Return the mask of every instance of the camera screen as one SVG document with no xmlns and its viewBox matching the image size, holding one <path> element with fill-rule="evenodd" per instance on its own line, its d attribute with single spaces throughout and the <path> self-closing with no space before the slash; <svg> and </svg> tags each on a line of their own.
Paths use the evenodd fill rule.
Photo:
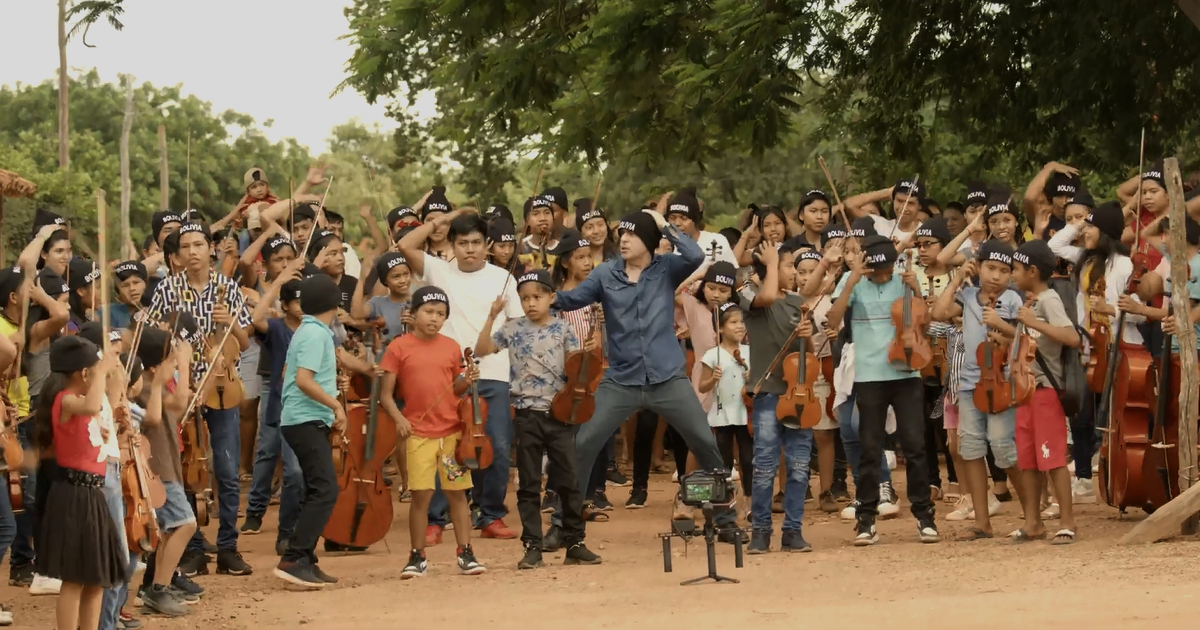
<svg viewBox="0 0 1200 630">
<path fill-rule="evenodd" d="M 687 493 L 689 500 L 698 502 L 711 501 L 713 498 L 713 485 L 708 483 L 689 485 Z"/>
</svg>

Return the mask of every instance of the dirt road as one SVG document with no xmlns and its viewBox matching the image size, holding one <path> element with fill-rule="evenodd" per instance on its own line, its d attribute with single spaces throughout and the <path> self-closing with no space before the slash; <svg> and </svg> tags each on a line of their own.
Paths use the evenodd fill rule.
<svg viewBox="0 0 1200 630">
<path fill-rule="evenodd" d="M 1119 547 L 1114 544 L 1140 514 L 1119 521 L 1115 511 L 1103 506 L 1082 506 L 1078 544 L 1054 547 L 1043 541 L 1016 546 L 1001 538 L 971 543 L 952 542 L 953 535 L 967 525 L 942 520 L 950 506 L 938 504 L 942 544 L 918 544 L 915 523 L 905 506 L 898 519 L 880 522 L 881 543 L 872 548 L 853 548 L 851 527 L 808 503 L 803 533 L 815 548 L 814 553 L 747 556 L 744 569 L 734 569 L 732 547 L 719 545 L 718 570 L 742 583 L 680 587 L 679 581 L 706 573 L 703 541 L 674 545 L 674 573 L 664 574 L 658 532 L 667 530 L 672 489 L 667 476 L 655 475 L 647 509 L 631 511 L 622 508 L 629 488 L 609 488 L 609 498 L 618 505 L 609 522 L 589 525 L 588 545 L 605 559 L 600 567 L 562 567 L 562 552 L 547 555 L 547 568 L 517 572 L 520 541 L 475 540 L 477 556 L 491 569 L 485 576 L 463 577 L 454 569 L 452 531 L 444 544 L 430 550 L 431 572 L 426 578 L 401 582 L 400 573 L 407 557 L 407 504 L 397 506 L 396 520 L 386 542 L 359 556 L 322 555 L 322 567 L 343 581 L 318 592 L 291 591 L 272 576 L 275 517 L 273 507 L 261 535 L 241 537 L 242 550 L 256 572 L 245 578 L 211 575 L 196 579 L 209 591 L 186 619 L 170 620 L 139 614 L 149 628 L 261 629 L 276 628 L 391 630 L 400 627 L 453 629 L 485 626 L 493 630 L 545 628 L 773 628 L 822 627 L 846 630 L 889 628 L 1003 629 L 1052 627 L 1100 629 L 1181 628 L 1193 625 L 1200 596 L 1196 540 L 1182 539 L 1151 546 Z M 54 597 L 28 597 L 27 590 L 4 586 L 0 599 L 14 609 L 18 628 L 52 628 Z M 1020 507 L 1008 502 L 993 522 L 1001 536 L 1020 525 Z M 507 524 L 520 529 L 514 508 Z M 215 539 L 215 519 L 207 534 Z"/>
</svg>

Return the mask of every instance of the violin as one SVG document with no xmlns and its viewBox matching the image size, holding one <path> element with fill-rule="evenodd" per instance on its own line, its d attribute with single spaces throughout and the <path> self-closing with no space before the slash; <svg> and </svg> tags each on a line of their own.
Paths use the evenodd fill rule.
<svg viewBox="0 0 1200 630">
<path fill-rule="evenodd" d="M 1092 314 L 1092 327 L 1089 332 L 1089 342 L 1090 352 L 1086 372 L 1088 387 L 1094 392 L 1102 392 L 1104 387 L 1104 380 L 1108 371 L 1108 358 L 1111 332 L 1107 315 Z M 1102 274 L 1087 292 L 1089 297 L 1098 297 L 1102 304 L 1105 300 L 1107 287 L 1105 278 Z"/>
<path fill-rule="evenodd" d="M 390 529 L 393 518 L 393 507 L 390 493 L 383 477 L 383 465 L 395 448 L 397 440 L 395 423 L 389 414 L 380 414 L 381 377 L 373 375 L 371 381 L 368 403 L 350 403 L 345 405 L 347 422 L 344 431 L 331 433 L 331 442 L 337 455 L 335 462 L 339 491 L 336 503 L 322 534 L 328 540 L 347 546 L 369 546 L 383 539 Z M 373 366 L 380 351 L 379 331 L 373 327 L 367 330 L 366 361 Z"/>
<path fill-rule="evenodd" d="M 211 409 L 235 409 L 244 400 L 245 390 L 235 367 L 241 353 L 237 341 L 229 332 L 229 327 L 214 324 L 214 332 L 207 337 L 205 344 L 211 354 L 207 359 L 212 370 L 211 381 L 207 384 L 208 390 L 204 404 Z M 217 287 L 216 299 L 218 303 L 228 303 L 226 286 L 222 284 Z"/>
<path fill-rule="evenodd" d="M 928 305 L 922 296 L 916 294 L 912 288 L 905 283 L 903 296 L 895 301 L 891 307 L 891 315 L 896 332 L 895 338 L 889 347 L 888 361 L 894 369 L 906 371 L 920 371 L 932 361 L 932 350 L 925 329 L 929 322 Z M 907 253 L 907 268 L 912 269 L 913 257 L 911 250 Z"/>
<path fill-rule="evenodd" d="M 1036 380 L 1032 367 L 1036 359 L 1037 346 L 1034 338 L 1028 332 L 1024 324 L 1018 322 L 1014 339 L 1011 343 L 1009 359 L 1009 374 L 1010 396 L 1013 406 L 1022 406 L 1030 401 L 1037 387 Z M 1031 292 L 1024 306 L 1032 308 L 1036 301 L 1035 297 Z"/>
<path fill-rule="evenodd" d="M 24 458 L 24 452 L 15 433 L 15 422 L 8 421 L 9 418 L 15 418 L 18 414 L 17 408 L 10 400 L 7 393 L 7 382 L 0 383 L 0 402 L 3 406 L 4 417 L 0 419 L 0 452 L 3 456 L 4 471 L 11 508 L 14 513 L 24 513 L 23 496 L 21 488 L 21 476 L 20 467 Z"/>
<path fill-rule="evenodd" d="M 207 426 L 201 414 L 201 409 L 197 405 L 189 416 L 183 418 L 179 428 L 183 445 L 181 460 L 184 483 L 196 496 L 196 513 L 197 523 L 201 526 L 208 525 L 212 502 L 211 475 L 209 455 L 209 436 Z"/>
<path fill-rule="evenodd" d="M 998 335 L 990 335 L 976 348 L 976 357 L 980 372 L 980 378 L 972 394 L 973 402 L 977 409 L 985 413 L 992 414 L 1003 412 L 1015 405 L 1011 386 L 1005 374 L 1006 359 L 1009 353 L 1010 343 L 1003 341 Z"/>
<path fill-rule="evenodd" d="M 488 408 L 487 401 L 479 397 L 477 380 L 471 383 L 468 394 L 461 399 L 458 406 L 459 419 L 462 426 L 462 436 L 456 448 L 456 459 L 459 464 L 471 470 L 481 470 L 489 467 L 493 460 L 493 449 L 490 439 L 486 433 L 486 423 Z M 468 366 L 479 363 L 470 347 L 463 350 L 464 363 Z"/>
<path fill-rule="evenodd" d="M 744 386 L 742 389 L 742 400 L 749 414 L 753 411 L 753 400 Z M 739 367 L 744 370 L 748 370 L 748 366 L 740 354 L 740 349 L 735 349 L 732 354 L 733 358 Z"/>
<path fill-rule="evenodd" d="M 128 543 L 131 549 L 138 549 L 147 554 L 153 552 L 157 547 L 161 533 L 153 510 L 162 507 L 166 500 L 166 492 L 160 478 L 151 470 L 147 456 L 148 448 L 145 436 L 133 431 L 127 402 L 123 402 L 113 409 L 114 420 L 122 429 L 126 439 L 121 441 L 122 461 L 120 473 L 125 514 L 125 527 Z"/>
<path fill-rule="evenodd" d="M 820 372 L 820 362 L 808 347 L 809 339 L 798 336 L 799 350 L 784 357 L 782 365 L 786 390 L 779 398 L 776 408 L 776 414 L 783 427 L 794 429 L 807 429 L 817 425 L 821 419 L 821 406 L 813 391 L 813 386 Z M 801 307 L 801 319 L 808 316 L 808 307 Z"/>
<path fill-rule="evenodd" d="M 588 351 L 581 349 L 567 354 L 564 361 L 564 371 L 568 382 L 553 398 L 551 406 L 551 417 L 560 422 L 573 425 L 584 423 L 591 419 L 595 409 L 594 395 L 601 379 L 604 367 L 601 347 Z M 591 308 L 592 330 L 596 332 L 598 304 L 593 304 Z"/>
</svg>

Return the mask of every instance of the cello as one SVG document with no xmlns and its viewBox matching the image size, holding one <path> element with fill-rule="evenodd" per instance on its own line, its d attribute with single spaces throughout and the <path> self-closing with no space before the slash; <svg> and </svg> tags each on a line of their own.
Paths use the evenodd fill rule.
<svg viewBox="0 0 1200 630">
<path fill-rule="evenodd" d="M 821 411 L 820 404 L 813 391 L 813 386 L 820 372 L 821 366 L 815 355 L 808 347 L 809 339 L 797 336 L 798 350 L 785 356 L 782 364 L 783 374 L 786 390 L 779 398 L 776 408 L 776 414 L 783 427 L 794 429 L 807 429 L 817 425 L 821 419 Z M 808 307 L 801 307 L 801 318 L 808 317 Z"/>
<path fill-rule="evenodd" d="M 567 354 L 564 361 L 564 372 L 567 378 L 567 384 L 553 397 L 551 405 L 551 417 L 560 422 L 572 425 L 581 424 L 590 420 L 595 410 L 594 395 L 604 371 L 604 361 L 602 348 L 598 345 L 595 349 L 588 351 L 581 349 Z M 600 307 L 598 303 L 591 306 L 591 319 L 593 335 L 598 333 L 597 312 Z"/>
<path fill-rule="evenodd" d="M 350 403 L 345 405 L 347 422 L 344 431 L 331 433 L 331 440 L 339 454 L 335 461 L 339 493 L 334 508 L 322 534 L 327 540 L 347 546 L 369 546 L 383 539 L 389 531 L 393 518 L 393 507 L 389 490 L 384 480 L 383 465 L 395 448 L 397 439 L 395 423 L 389 414 L 379 414 L 379 400 L 381 393 L 381 377 L 373 374 L 370 383 L 370 394 L 367 403 Z M 378 330 L 372 327 L 367 330 L 366 357 L 368 364 L 374 366 L 380 343 Z"/>
<path fill-rule="evenodd" d="M 486 433 L 486 423 L 488 408 L 487 401 L 479 397 L 477 379 L 471 383 L 468 394 L 460 399 L 458 406 L 459 419 L 462 426 L 462 436 L 456 448 L 456 459 L 459 464 L 471 470 L 481 470 L 489 467 L 493 460 L 493 449 L 490 439 Z M 469 367 L 478 363 L 471 348 L 466 348 L 463 352 L 464 364 Z"/>
<path fill-rule="evenodd" d="M 925 329 L 929 322 L 928 305 L 922 296 L 916 294 L 911 286 L 905 283 L 903 296 L 895 301 L 891 307 L 891 316 L 897 334 L 888 349 L 888 361 L 894 369 L 908 371 L 920 371 L 932 361 L 932 350 Z M 906 253 L 906 269 L 912 269 L 913 259 L 911 249 Z"/>
<path fill-rule="evenodd" d="M 1097 424 L 1107 420 L 1108 430 L 1102 433 L 1099 468 L 1101 496 L 1107 504 L 1123 511 L 1129 507 L 1140 507 L 1150 513 L 1156 506 L 1150 495 L 1152 486 L 1156 486 L 1159 500 L 1167 494 L 1158 482 L 1151 483 L 1151 476 L 1147 476 L 1147 467 L 1155 467 L 1153 460 L 1161 458 L 1163 454 L 1152 454 L 1151 437 L 1151 405 L 1157 403 L 1155 391 L 1159 385 L 1153 359 L 1143 345 L 1126 344 L 1122 340 L 1126 312 L 1119 310 L 1114 328 L 1118 338 L 1109 345 L 1104 383 L 1096 415 Z M 1126 294 L 1132 294 L 1148 268 L 1146 255 L 1138 253 L 1132 256 L 1133 270 L 1126 288 Z"/>
</svg>

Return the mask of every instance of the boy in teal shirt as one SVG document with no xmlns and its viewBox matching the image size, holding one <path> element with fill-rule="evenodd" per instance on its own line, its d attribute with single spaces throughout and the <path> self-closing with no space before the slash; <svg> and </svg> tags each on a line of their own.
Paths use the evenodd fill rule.
<svg viewBox="0 0 1200 630">
<path fill-rule="evenodd" d="M 283 378 L 281 428 L 284 438 L 297 457 L 304 480 L 305 494 L 297 525 L 288 542 L 288 547 L 274 572 L 276 576 L 290 583 L 310 588 L 318 588 L 338 580 L 320 571 L 314 550 L 337 501 L 338 489 L 329 436 L 332 427 L 343 431 L 347 422 L 344 410 L 337 399 L 337 363 L 331 326 L 341 302 L 341 294 L 332 278 L 320 273 L 300 282 L 300 305 L 304 315 L 293 336 L 287 352 Z"/>
<path fill-rule="evenodd" d="M 906 457 L 907 492 L 913 514 L 918 522 L 918 535 L 921 542 L 934 543 L 940 540 L 934 519 L 925 449 L 925 426 L 922 382 L 918 372 L 894 368 L 887 360 L 888 347 L 896 335 L 891 316 L 891 305 L 905 294 L 905 284 L 921 297 L 922 291 L 912 268 L 897 274 L 895 268 L 899 253 L 887 237 L 872 235 L 862 240 L 860 254 L 847 260 L 851 271 L 844 285 L 836 291 L 826 322 L 841 322 L 848 309 L 851 314 L 851 334 L 854 341 L 855 390 L 872 394 L 859 396 L 857 401 L 860 417 L 859 435 L 861 450 L 856 495 L 858 501 L 855 546 L 874 545 L 878 539 L 875 523 L 879 501 L 879 475 L 886 431 L 887 410 L 890 406 L 896 415 L 896 432 Z"/>
</svg>

